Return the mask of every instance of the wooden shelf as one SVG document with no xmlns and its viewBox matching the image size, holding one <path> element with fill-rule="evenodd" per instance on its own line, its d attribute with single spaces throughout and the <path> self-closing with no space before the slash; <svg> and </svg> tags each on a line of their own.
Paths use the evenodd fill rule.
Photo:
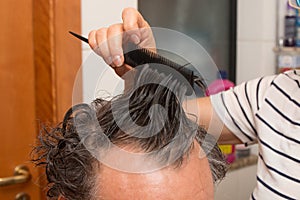
<svg viewBox="0 0 300 200">
<path fill-rule="evenodd" d="M 256 155 L 251 155 L 243 158 L 239 158 L 237 159 L 232 163 L 231 163 L 228 171 L 232 171 L 246 167 L 257 164 L 258 158 L 258 156 Z"/>
<path fill-rule="evenodd" d="M 300 55 L 300 47 L 274 47 L 273 50 L 275 53 L 280 53 L 284 52 L 289 53 L 294 53 L 292 52 L 299 53 Z"/>
</svg>

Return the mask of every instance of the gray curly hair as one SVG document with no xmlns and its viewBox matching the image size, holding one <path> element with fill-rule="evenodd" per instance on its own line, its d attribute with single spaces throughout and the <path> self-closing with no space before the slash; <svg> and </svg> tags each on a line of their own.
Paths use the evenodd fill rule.
<svg viewBox="0 0 300 200">
<path fill-rule="evenodd" d="M 155 159 L 162 163 L 168 163 L 176 167 L 180 167 L 183 160 L 189 153 L 193 146 L 193 141 L 197 141 L 205 152 L 208 159 L 214 182 L 222 179 L 225 175 L 227 169 L 227 165 L 221 152 L 216 143 L 215 139 L 193 121 L 187 117 L 182 107 L 182 102 L 186 89 L 180 82 L 151 69 L 146 68 L 137 72 L 135 83 L 139 87 L 133 88 L 121 95 L 116 97 L 109 101 L 101 99 L 96 99 L 91 105 L 85 104 L 76 105 L 69 109 L 65 115 L 63 122 L 53 128 L 43 128 L 39 136 L 39 143 L 35 148 L 33 161 L 38 165 L 44 165 L 48 182 L 48 188 L 47 195 L 48 199 L 57 199 L 60 195 L 68 199 L 76 200 L 95 199 L 95 192 L 96 188 L 95 179 L 101 175 L 97 175 L 97 171 L 101 164 L 97 158 L 90 149 L 91 146 L 95 145 L 97 150 L 107 149 L 107 144 L 103 143 L 103 135 L 113 144 L 120 146 L 129 146 L 141 150 L 146 153 L 151 152 L 157 152 L 148 159 Z M 152 106 L 158 104 L 166 110 L 165 115 L 158 109 L 151 109 Z M 155 127 L 163 127 L 157 131 Z M 120 127 L 126 127 L 126 131 Z M 170 148 L 170 143 L 174 149 Z"/>
</svg>

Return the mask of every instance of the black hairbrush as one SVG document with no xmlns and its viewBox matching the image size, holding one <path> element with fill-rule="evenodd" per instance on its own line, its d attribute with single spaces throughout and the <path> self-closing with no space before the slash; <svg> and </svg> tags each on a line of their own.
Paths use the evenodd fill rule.
<svg viewBox="0 0 300 200">
<path fill-rule="evenodd" d="M 186 93 L 187 95 L 191 95 L 193 93 L 193 89 L 195 84 L 199 86 L 204 92 L 206 88 L 206 86 L 201 78 L 197 76 L 195 76 L 193 70 L 187 68 L 186 65 L 181 65 L 166 58 L 156 53 L 144 48 L 142 48 L 132 43 L 129 43 L 123 51 L 128 52 L 124 54 L 124 63 L 125 63 L 133 67 L 136 67 L 140 65 L 153 63 L 165 65 L 175 70 L 185 77 L 186 81 L 190 84 L 191 87 L 187 87 L 187 91 Z M 69 31 L 69 33 L 81 40 L 87 43 L 88 43 L 88 39 L 84 37 L 73 32 Z M 158 71 L 167 74 L 171 72 L 172 71 L 160 68 L 156 68 Z M 182 80 L 174 74 L 174 78 L 176 78 L 180 80 Z M 151 64 L 150 67 L 151 69 Z"/>
</svg>

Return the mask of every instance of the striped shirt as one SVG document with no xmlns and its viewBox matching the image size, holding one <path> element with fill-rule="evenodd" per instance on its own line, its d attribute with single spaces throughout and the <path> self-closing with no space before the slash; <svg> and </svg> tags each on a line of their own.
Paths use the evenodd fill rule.
<svg viewBox="0 0 300 200">
<path fill-rule="evenodd" d="M 300 70 L 294 70 L 278 75 L 265 77 L 246 82 L 228 91 L 211 96 L 211 101 L 214 108 L 224 123 L 239 139 L 245 143 L 250 143 L 257 142 L 259 146 L 259 156 L 257 169 L 257 185 L 249 199 L 269 200 L 286 199 L 300 199 Z"/>
</svg>

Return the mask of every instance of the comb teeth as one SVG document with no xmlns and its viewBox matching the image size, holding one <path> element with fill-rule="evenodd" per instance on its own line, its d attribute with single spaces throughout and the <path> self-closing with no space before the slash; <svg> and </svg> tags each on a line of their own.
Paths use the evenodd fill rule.
<svg viewBox="0 0 300 200">
<path fill-rule="evenodd" d="M 186 94 L 190 96 L 193 92 L 194 82 L 194 75 L 193 71 L 166 58 L 156 53 L 144 48 L 141 48 L 133 44 L 129 44 L 131 50 L 124 54 L 125 63 L 133 67 L 136 67 L 140 65 L 146 64 L 150 64 L 150 69 L 151 67 L 151 63 L 155 64 L 161 64 L 166 66 L 170 68 L 169 70 L 165 68 L 164 69 L 160 68 L 154 68 L 156 69 L 160 72 L 167 74 L 168 74 L 172 73 L 171 69 L 174 69 L 182 75 L 186 80 L 187 81 L 182 81 L 180 82 L 189 83 Z M 173 73 L 173 77 L 180 81 L 182 79 Z"/>
</svg>

